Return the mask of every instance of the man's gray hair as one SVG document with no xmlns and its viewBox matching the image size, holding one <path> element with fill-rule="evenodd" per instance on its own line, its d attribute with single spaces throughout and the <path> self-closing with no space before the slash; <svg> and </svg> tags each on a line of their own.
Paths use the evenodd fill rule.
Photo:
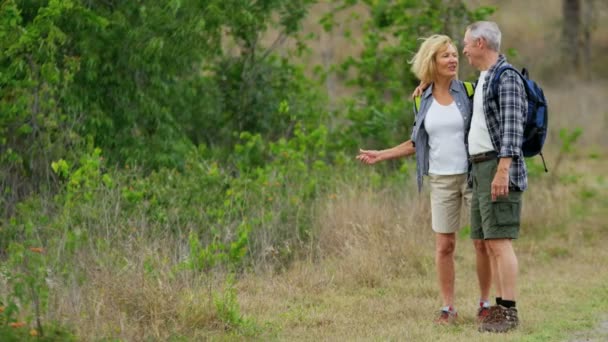
<svg viewBox="0 0 608 342">
<path fill-rule="evenodd" d="M 468 26 L 467 29 L 469 32 L 471 37 L 475 39 L 483 38 L 486 41 L 489 48 L 497 52 L 501 51 L 500 50 L 501 40 L 501 32 L 498 26 L 495 22 L 487 21 L 478 21 Z"/>
</svg>

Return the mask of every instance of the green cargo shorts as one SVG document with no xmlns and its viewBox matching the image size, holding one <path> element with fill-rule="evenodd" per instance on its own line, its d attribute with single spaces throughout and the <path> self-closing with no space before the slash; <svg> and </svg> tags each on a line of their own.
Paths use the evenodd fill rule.
<svg viewBox="0 0 608 342">
<path fill-rule="evenodd" d="M 518 191 L 510 190 L 508 196 L 498 197 L 496 201 L 492 201 L 491 196 L 491 184 L 493 180 L 497 169 L 498 161 L 497 159 L 490 160 L 472 164 L 472 175 L 473 187 L 471 205 L 471 239 L 517 239 L 519 233 L 521 210 L 522 192 Z"/>
</svg>

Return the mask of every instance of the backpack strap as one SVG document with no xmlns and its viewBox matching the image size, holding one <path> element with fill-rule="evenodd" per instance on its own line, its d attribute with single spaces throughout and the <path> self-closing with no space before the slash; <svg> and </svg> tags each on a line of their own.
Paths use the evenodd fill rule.
<svg viewBox="0 0 608 342">
<path fill-rule="evenodd" d="M 522 80 L 523 84 L 524 82 L 524 87 L 526 87 L 526 80 L 527 78 L 511 65 L 510 64 L 506 64 L 498 69 L 495 73 L 491 83 L 492 85 L 492 92 L 493 98 L 498 104 L 498 87 L 500 78 L 503 72 L 507 70 L 511 70 L 515 72 Z M 527 92 L 527 87 L 526 89 L 526 94 Z"/>
<path fill-rule="evenodd" d="M 473 83 L 471 82 L 463 82 L 465 88 L 467 93 L 467 96 L 470 98 L 474 95 L 475 87 Z M 415 111 L 418 112 L 420 108 L 421 100 L 421 96 L 416 96 L 414 99 Z"/>
<path fill-rule="evenodd" d="M 468 96 L 469 98 L 473 96 L 474 94 L 474 88 L 473 83 L 469 82 L 463 82 L 464 85 Z"/>
</svg>

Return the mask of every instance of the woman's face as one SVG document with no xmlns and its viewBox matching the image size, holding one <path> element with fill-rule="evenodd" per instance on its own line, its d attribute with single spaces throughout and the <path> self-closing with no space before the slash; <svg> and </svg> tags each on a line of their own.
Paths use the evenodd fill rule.
<svg viewBox="0 0 608 342">
<path fill-rule="evenodd" d="M 436 73 L 437 77 L 446 78 L 452 78 L 456 77 L 458 69 L 458 53 L 456 49 L 452 44 L 448 44 L 446 47 L 438 51 L 435 57 L 436 67 L 437 68 Z"/>
</svg>

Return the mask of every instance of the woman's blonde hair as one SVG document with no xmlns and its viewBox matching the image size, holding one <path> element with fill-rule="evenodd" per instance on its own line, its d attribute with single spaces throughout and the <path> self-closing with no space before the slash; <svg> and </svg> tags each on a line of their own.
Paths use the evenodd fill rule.
<svg viewBox="0 0 608 342">
<path fill-rule="evenodd" d="M 451 45 L 455 47 L 455 45 L 451 38 L 445 35 L 439 35 L 435 34 L 427 38 L 421 38 L 423 42 L 419 49 L 412 59 L 408 62 L 412 64 L 411 70 L 419 80 L 430 84 L 435 78 L 436 74 L 436 63 L 435 58 L 438 52 L 441 51 Z"/>
</svg>

